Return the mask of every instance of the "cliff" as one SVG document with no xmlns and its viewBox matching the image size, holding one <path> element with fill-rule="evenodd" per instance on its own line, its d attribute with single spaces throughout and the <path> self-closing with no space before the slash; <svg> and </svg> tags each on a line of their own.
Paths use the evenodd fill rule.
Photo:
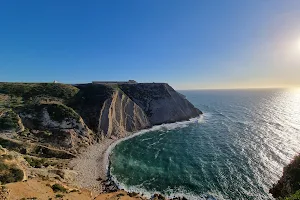
<svg viewBox="0 0 300 200">
<path fill-rule="evenodd" d="M 79 147 L 88 145 L 99 139 L 106 137 L 123 137 L 133 132 L 160 124 L 186 120 L 198 116 L 202 113 L 190 103 L 184 96 L 177 92 L 167 84 L 163 83 L 116 84 L 82 84 L 75 87 L 71 85 L 52 83 L 31 84 L 27 83 L 0 83 L 0 100 L 1 104 L 0 111 L 0 131 L 9 132 L 15 132 L 19 135 L 35 142 L 48 144 L 74 152 L 78 150 Z"/>
<path fill-rule="evenodd" d="M 83 84 L 74 86 L 70 85 L 53 83 L 0 83 L 0 132 L 5 133 L 6 137 L 23 141 L 30 141 L 37 144 L 56 148 L 69 151 L 72 153 L 77 153 L 79 149 L 100 140 L 104 138 L 121 138 L 133 132 L 160 124 L 186 120 L 198 116 L 202 113 L 190 103 L 184 96 L 177 92 L 167 84 L 163 83 L 116 84 Z"/>
<path fill-rule="evenodd" d="M 75 109 L 82 117 L 88 126 L 94 131 L 98 138 L 109 137 L 113 136 L 118 138 L 123 137 L 129 133 L 137 131 L 151 126 L 147 117 L 142 109 L 126 95 L 119 89 L 117 85 L 111 86 L 107 85 L 95 84 L 88 84 L 86 85 L 80 85 L 76 86 L 81 89 L 69 105 Z"/>
<path fill-rule="evenodd" d="M 92 143 L 94 138 L 91 130 L 87 126 L 82 119 L 72 108 L 68 107 L 63 104 L 59 103 L 52 102 L 50 103 L 43 103 L 28 105 L 20 109 L 15 109 L 18 111 L 19 115 L 22 120 L 23 124 L 28 130 L 27 135 L 23 132 L 22 136 L 34 138 L 36 142 L 47 144 L 58 148 L 65 149 L 71 151 L 75 153 L 80 147 L 87 146 Z"/>
<path fill-rule="evenodd" d="M 116 137 L 123 137 L 131 132 L 133 132 L 156 125 L 166 123 L 187 120 L 193 117 L 199 116 L 202 112 L 196 108 L 186 99 L 167 84 L 163 83 L 141 83 L 137 84 L 114 84 L 110 85 L 100 84 L 91 84 L 79 85 L 77 86 L 80 90 L 69 105 L 73 108 L 81 115 L 85 122 L 100 138 L 113 136 Z"/>
<path fill-rule="evenodd" d="M 202 112 L 193 106 L 184 96 L 177 92 L 171 87 L 165 83 L 140 83 L 138 84 L 123 84 L 119 85 L 120 89 L 131 99 L 138 105 L 139 105 L 146 114 L 150 121 L 151 125 L 155 125 L 174 122 L 187 120 L 193 117 L 199 116 Z"/>
<path fill-rule="evenodd" d="M 111 97 L 107 99 L 104 103 L 100 113 L 98 131 L 101 132 L 102 137 L 109 137 L 113 136 L 118 137 L 125 137 L 126 133 L 133 132 L 146 128 L 150 127 L 151 125 L 147 117 L 142 109 L 127 96 L 122 92 L 120 90 L 116 90 Z"/>
<path fill-rule="evenodd" d="M 198 116 L 202 113 L 197 109 L 182 95 L 165 83 L 123 84 L 82 84 L 74 86 L 65 84 L 51 83 L 0 83 L 0 167 L 4 169 L 0 173 L 0 182 L 7 184 L 8 189 L 0 189 L 0 198 L 5 199 L 14 196 L 28 198 L 32 195 L 36 195 L 42 198 L 45 192 L 39 192 L 30 189 L 32 184 L 47 192 L 48 197 L 56 197 L 57 183 L 62 184 L 59 188 L 63 191 L 79 191 L 74 193 L 64 193 L 68 199 L 93 199 L 88 190 L 85 198 L 81 190 L 72 188 L 81 185 L 76 182 L 80 176 L 88 184 L 80 186 L 89 188 L 93 191 L 103 191 L 113 186 L 105 181 L 100 184 L 98 171 L 102 167 L 98 165 L 99 159 L 102 159 L 107 148 L 115 139 L 124 137 L 140 130 L 159 124 L 186 120 Z M 91 147 L 96 148 L 95 155 L 87 151 Z M 84 160 L 81 156 L 86 154 L 82 153 L 83 149 L 88 154 Z M 77 159 L 81 161 L 77 164 L 72 166 L 72 162 Z M 118 198 L 120 192 L 124 195 L 131 195 L 120 191 L 115 194 Z M 93 168 L 89 165 L 92 159 Z M 78 170 L 78 166 L 82 168 L 82 171 Z M 17 182 L 10 185 L 9 182 Z M 65 185 L 68 189 L 61 187 Z M 87 177 L 87 172 L 91 175 Z"/>
<path fill-rule="evenodd" d="M 83 150 L 87 150 L 92 144 L 97 143 L 97 148 L 102 149 L 101 152 L 105 152 L 107 145 L 105 141 L 113 141 L 118 138 L 124 137 L 142 129 L 148 128 L 158 124 L 186 120 L 200 115 L 201 111 L 197 109 L 182 95 L 177 92 L 167 84 L 162 83 L 134 84 L 83 84 L 74 86 L 70 85 L 53 83 L 0 83 L 0 145 L 9 151 L 13 152 L 24 172 L 24 179 L 33 181 L 32 177 L 39 177 L 43 179 L 54 181 L 58 180 L 69 183 L 73 183 L 77 180 L 79 171 L 73 170 L 74 166 L 70 166 L 70 159 L 77 157 Z M 6 183 L 18 181 L 21 176 L 16 179 L 10 179 L 0 173 L 1 180 Z M 89 181 L 99 186 L 98 178 L 92 172 Z M 95 171 L 99 170 L 99 165 L 95 164 Z M 3 159 L 4 165 L 9 161 Z M 92 157 L 97 164 L 98 160 Z M 91 170 L 90 167 L 83 170 Z M 14 165 L 10 168 L 15 170 Z M 79 166 L 84 164 L 79 162 Z"/>
<path fill-rule="evenodd" d="M 283 169 L 283 174 L 279 181 L 270 189 L 270 193 L 274 196 L 273 197 L 278 199 L 285 198 L 286 200 L 299 199 L 300 199 L 300 155 L 297 155 L 292 162 Z"/>
</svg>

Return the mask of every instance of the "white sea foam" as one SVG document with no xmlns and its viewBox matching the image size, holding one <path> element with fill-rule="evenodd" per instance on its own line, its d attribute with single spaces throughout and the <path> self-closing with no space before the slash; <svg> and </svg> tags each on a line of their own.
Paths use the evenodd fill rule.
<svg viewBox="0 0 300 200">
<path fill-rule="evenodd" d="M 183 188 L 180 188 L 176 189 L 167 189 L 163 195 L 168 198 L 180 197 L 184 197 L 190 200 L 224 200 L 226 199 L 223 195 L 218 192 L 208 192 L 207 194 L 199 195 L 189 192 Z M 155 194 L 160 194 L 160 192 L 158 191 L 153 190 L 151 191 L 147 190 L 142 187 L 143 184 L 141 184 L 137 186 L 127 186 L 124 184 L 120 182 L 113 176 L 112 175 L 112 180 L 117 184 L 119 188 L 129 192 L 136 192 L 143 195 L 145 197 L 150 198 Z"/>
<path fill-rule="evenodd" d="M 188 124 L 195 123 L 202 123 L 204 120 L 202 115 L 199 116 L 194 118 L 192 118 L 186 121 L 171 123 L 159 125 L 154 126 L 148 129 L 145 129 L 137 132 L 124 138 L 117 140 L 109 146 L 110 147 L 106 150 L 105 155 L 104 162 L 103 162 L 106 166 L 106 170 L 110 169 L 109 168 L 109 157 L 111 153 L 115 146 L 124 141 L 130 139 L 139 135 L 145 134 L 145 133 L 153 131 L 166 130 L 173 130 L 177 128 L 183 128 L 188 126 Z"/>
<path fill-rule="evenodd" d="M 196 123 L 203 123 L 204 121 L 204 117 L 205 116 L 201 115 L 200 116 L 193 118 L 190 119 L 186 121 L 171 123 L 159 125 L 154 126 L 148 129 L 145 129 L 137 132 L 124 138 L 117 140 L 110 145 L 106 151 L 105 154 L 103 163 L 108 175 L 109 165 L 109 158 L 112 151 L 117 145 L 124 141 L 143 134 L 154 131 L 165 130 L 174 130 L 174 129 L 187 127 L 189 124 Z M 135 191 L 133 192 L 138 192 L 147 196 L 148 197 L 156 193 L 160 193 L 157 191 L 147 191 L 141 188 L 133 187 L 132 186 L 128 187 L 121 183 L 111 174 L 111 178 L 117 185 L 120 189 L 123 189 L 130 192 Z M 180 194 L 176 195 L 171 194 L 174 196 L 183 196 L 187 197 L 187 194 L 184 193 Z M 191 199 L 199 199 L 198 195 L 197 198 L 188 198 Z"/>
<path fill-rule="evenodd" d="M 165 192 L 164 196 L 168 198 L 180 197 L 184 197 L 190 200 L 224 200 L 226 199 L 223 195 L 218 192 L 215 191 L 211 192 L 206 193 L 208 194 L 199 195 L 189 192 L 183 188 L 172 189 L 168 188 Z M 119 188 L 129 192 L 136 192 L 143 195 L 145 197 L 150 198 L 155 194 L 160 194 L 161 192 L 154 190 L 149 191 L 143 188 L 143 184 L 141 184 L 137 186 L 128 186 L 120 182 L 113 176 L 112 175 L 112 180 L 117 184 Z"/>
</svg>

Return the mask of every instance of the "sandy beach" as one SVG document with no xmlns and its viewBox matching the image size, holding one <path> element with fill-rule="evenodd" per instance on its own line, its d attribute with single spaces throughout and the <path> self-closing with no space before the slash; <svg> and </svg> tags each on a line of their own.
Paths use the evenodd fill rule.
<svg viewBox="0 0 300 200">
<path fill-rule="evenodd" d="M 77 186 L 91 190 L 95 194 L 103 193 L 103 189 L 101 185 L 101 180 L 106 180 L 107 176 L 107 172 L 106 165 L 107 164 L 106 157 L 106 152 L 111 144 L 112 144 L 117 140 L 107 138 L 101 141 L 101 143 L 97 143 L 90 146 L 76 158 L 70 161 L 69 166 L 77 173 L 76 177 L 76 181 L 75 183 Z"/>
<path fill-rule="evenodd" d="M 144 129 L 134 133 L 128 133 L 125 137 L 121 138 L 113 138 L 115 139 L 107 138 L 103 139 L 100 143 L 97 143 L 89 146 L 78 156 L 70 161 L 69 166 L 77 173 L 76 180 L 74 184 L 80 187 L 88 189 L 92 191 L 94 195 L 109 191 L 113 191 L 116 187 L 115 183 L 111 180 L 105 181 L 109 178 L 107 172 L 108 174 L 109 155 L 115 146 L 121 142 L 145 133 L 149 131 L 153 131 L 158 130 L 163 127 L 170 130 L 179 127 L 183 127 L 190 123 L 199 122 L 203 120 L 203 115 L 186 121 L 165 124 L 154 126 L 148 129 Z"/>
</svg>

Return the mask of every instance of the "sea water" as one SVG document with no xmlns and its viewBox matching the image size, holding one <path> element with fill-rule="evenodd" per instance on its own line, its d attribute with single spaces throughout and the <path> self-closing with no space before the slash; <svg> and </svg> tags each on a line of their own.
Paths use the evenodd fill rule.
<svg viewBox="0 0 300 200">
<path fill-rule="evenodd" d="M 300 90 L 292 89 L 265 89 L 261 90 L 231 90 L 179 91 L 198 108 L 205 113 L 200 117 L 187 122 L 176 123 L 158 126 L 134 137 L 119 143 L 113 150 L 111 154 L 111 174 L 120 187 L 126 190 L 140 192 L 148 196 L 155 193 L 160 193 L 169 197 L 178 196 L 184 196 L 190 199 L 272 199 L 269 190 L 272 186 L 281 177 L 283 169 L 300 150 Z"/>
</svg>

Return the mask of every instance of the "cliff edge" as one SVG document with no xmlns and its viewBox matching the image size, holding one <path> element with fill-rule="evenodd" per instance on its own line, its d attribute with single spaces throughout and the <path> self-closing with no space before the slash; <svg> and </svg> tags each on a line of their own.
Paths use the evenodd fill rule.
<svg viewBox="0 0 300 200">
<path fill-rule="evenodd" d="M 299 155 L 295 157 L 291 163 L 286 166 L 283 170 L 283 174 L 279 181 L 275 184 L 273 186 L 270 190 L 270 192 L 273 196 L 273 197 L 278 199 L 293 200 L 300 199 L 300 155 Z"/>
<path fill-rule="evenodd" d="M 94 131 L 99 138 L 108 137 L 123 137 L 129 134 L 155 125 L 187 120 L 191 118 L 199 116 L 202 112 L 196 108 L 182 95 L 176 91 L 166 83 L 138 83 L 134 84 L 85 84 L 76 86 L 80 90 L 69 105 L 79 113 L 90 129 Z"/>
<path fill-rule="evenodd" d="M 80 148 L 101 140 L 104 138 L 122 138 L 134 132 L 160 124 L 186 120 L 198 116 L 203 113 L 193 106 L 184 96 L 177 92 L 166 83 L 101 84 L 95 83 L 87 84 L 71 85 L 55 83 L 0 83 L 0 132 L 5 132 L 7 137 L 24 141 L 28 140 L 34 143 L 69 151 L 76 154 Z"/>
<path fill-rule="evenodd" d="M 165 123 L 170 123 L 178 121 L 182 121 L 187 120 L 191 118 L 199 116 L 202 112 L 198 109 L 193 106 L 184 96 L 177 92 L 171 87 L 165 83 L 139 83 L 137 84 L 120 84 L 119 86 L 122 91 L 138 105 L 143 109 L 149 119 L 151 125 L 157 125 Z"/>
<path fill-rule="evenodd" d="M 54 83 L 0 83 L 0 148 L 4 153 L 0 155 L 0 164 L 5 170 L 0 173 L 1 184 L 6 184 L 7 188 L 0 188 L 0 199 L 9 199 L 13 197 L 28 198 L 33 195 L 48 199 L 60 196 L 64 196 L 69 199 L 95 199 L 88 190 L 85 194 L 81 188 L 88 188 L 97 194 L 104 191 L 108 192 L 118 190 L 112 182 L 106 180 L 106 170 L 101 170 L 102 165 L 101 160 L 105 158 L 105 153 L 110 144 L 120 138 L 125 137 L 137 131 L 160 124 L 187 120 L 203 113 L 196 108 L 182 95 L 165 83 L 128 83 L 97 83 L 73 85 Z M 48 192 L 39 192 L 29 189 L 31 184 Z M 114 195 L 126 195 L 123 191 L 119 191 Z"/>
</svg>

